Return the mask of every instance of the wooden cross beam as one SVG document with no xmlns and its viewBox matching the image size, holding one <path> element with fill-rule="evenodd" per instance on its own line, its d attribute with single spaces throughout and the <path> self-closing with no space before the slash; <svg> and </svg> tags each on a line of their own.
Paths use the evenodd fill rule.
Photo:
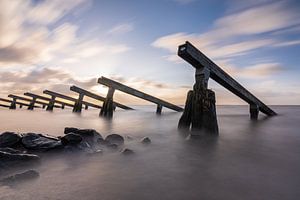
<svg viewBox="0 0 300 200">
<path fill-rule="evenodd" d="M 179 46 L 178 51 L 178 55 L 189 63 L 196 68 L 196 79 L 197 77 L 197 71 L 199 77 L 204 77 L 202 81 L 208 81 L 208 78 L 211 78 L 224 87 L 245 101 L 250 105 L 250 114 L 252 119 L 256 119 L 258 115 L 258 111 L 260 111 L 267 115 L 273 116 L 277 114 L 271 108 L 266 105 L 251 93 L 240 84 L 211 60 L 206 56 L 199 50 L 187 41 L 185 44 Z"/>
<path fill-rule="evenodd" d="M 0 98 L 0 101 L 6 102 L 11 104 L 12 103 L 18 104 L 20 107 L 21 108 L 23 106 L 27 106 L 28 108 L 29 104 L 24 103 L 20 102 L 17 102 L 16 99 L 11 100 L 11 99 Z M 40 106 L 35 106 L 35 108 L 40 108 Z M 12 106 L 7 106 L 10 107 Z"/>
<path fill-rule="evenodd" d="M 63 94 L 48 90 L 44 90 L 43 93 L 51 96 L 55 96 L 55 97 L 64 99 L 70 101 L 74 102 L 73 108 L 73 112 L 80 112 L 81 110 L 80 108 L 80 111 L 76 109 L 75 110 L 75 105 L 78 100 L 78 99 L 68 96 Z M 93 107 L 99 109 L 103 108 L 102 107 L 93 103 L 92 103 L 85 101 L 82 100 L 82 104 L 86 106 L 86 108 L 89 107 Z"/>
<path fill-rule="evenodd" d="M 57 106 L 60 108 L 64 109 L 64 105 L 65 106 L 73 107 L 73 104 L 70 104 L 62 101 L 56 100 L 56 99 L 52 97 L 50 98 L 35 94 L 27 92 L 23 94 L 26 96 L 29 96 L 33 98 L 40 99 L 46 101 L 48 101 L 47 108 L 45 108 L 49 111 L 52 111 L 54 107 L 57 107 L 55 104 L 56 103 L 61 105 L 62 106 Z"/>
<path fill-rule="evenodd" d="M 151 102 L 157 104 L 157 113 L 160 114 L 163 106 L 164 107 L 180 112 L 183 111 L 183 108 L 165 101 L 153 96 L 140 91 L 115 81 L 102 76 L 102 77 L 98 79 L 98 83 L 102 84 L 108 87 L 109 87 L 110 91 L 108 93 L 111 99 L 113 95 L 115 89 L 131 95 L 137 97 Z"/>
<path fill-rule="evenodd" d="M 78 87 L 74 85 L 70 87 L 70 90 L 89 97 L 103 102 L 105 101 L 105 97 L 103 97 L 99 95 L 93 93 L 84 89 Z M 131 108 L 125 105 L 121 104 L 117 102 L 114 102 L 115 106 L 126 110 L 133 110 L 133 108 Z"/>
<path fill-rule="evenodd" d="M 43 105 L 43 109 L 45 105 L 46 107 L 47 105 L 47 103 L 40 101 L 36 100 L 36 98 L 28 98 L 16 95 L 13 95 L 11 94 L 7 96 L 15 100 L 19 99 L 20 100 L 30 102 L 29 107 L 28 105 L 28 110 L 34 110 L 32 109 L 36 107 L 35 104 L 35 103 Z M 16 104 L 12 103 L 12 105 L 10 106 L 15 107 L 14 105 Z M 58 107 L 60 106 L 55 106 Z M 14 109 L 13 107 L 12 109 Z"/>
</svg>

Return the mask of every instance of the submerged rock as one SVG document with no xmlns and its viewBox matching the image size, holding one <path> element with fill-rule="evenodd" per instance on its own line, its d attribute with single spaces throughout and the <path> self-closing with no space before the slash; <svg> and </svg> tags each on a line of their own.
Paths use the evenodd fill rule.
<svg viewBox="0 0 300 200">
<path fill-rule="evenodd" d="M 5 132 L 0 135 L 0 147 L 11 147 L 19 143 L 21 139 L 21 136 L 19 134 L 12 132 Z"/>
<path fill-rule="evenodd" d="M 0 148 L 0 151 L 9 153 L 16 154 L 24 153 L 24 152 L 13 148 L 5 147 L 4 148 Z"/>
<path fill-rule="evenodd" d="M 93 129 L 79 129 L 70 127 L 66 127 L 64 133 L 66 134 L 70 133 L 74 133 L 80 135 L 82 137 L 83 141 L 87 142 L 91 147 L 94 147 L 97 143 L 98 145 L 98 140 L 99 140 L 103 139 L 100 133 Z"/>
<path fill-rule="evenodd" d="M 151 142 L 150 138 L 148 137 L 144 137 L 141 141 L 141 143 L 146 144 L 150 144 Z"/>
<path fill-rule="evenodd" d="M 65 135 L 66 136 L 61 137 L 61 141 L 63 145 L 74 145 L 80 143 L 83 139 L 79 134 L 73 133 L 69 133 Z"/>
<path fill-rule="evenodd" d="M 57 139 L 52 138 L 41 134 L 31 133 L 26 133 L 22 138 L 22 142 L 23 146 L 27 149 L 34 150 L 42 150 L 47 151 L 45 150 L 59 149 L 63 147 L 62 142 Z"/>
<path fill-rule="evenodd" d="M 32 154 L 13 153 L 11 153 L 0 151 L 0 167 L 3 168 L 9 168 L 9 167 L 22 165 L 26 163 L 27 164 L 33 164 L 37 163 L 40 159 L 40 157 L 36 155 Z"/>
<path fill-rule="evenodd" d="M 130 149 L 126 148 L 124 149 L 123 149 L 121 153 L 124 155 L 129 155 L 134 154 L 134 151 Z"/>
<path fill-rule="evenodd" d="M 11 185 L 22 182 L 35 179 L 39 177 L 39 173 L 37 171 L 33 170 L 27 170 L 27 171 L 10 176 L 5 178 L 1 180 L 0 181 L 1 184 L 6 185 Z"/>
<path fill-rule="evenodd" d="M 79 130 L 78 128 L 70 127 L 65 127 L 64 132 L 64 134 L 73 133 L 74 133 Z"/>
<path fill-rule="evenodd" d="M 112 134 L 108 135 L 105 139 L 105 141 L 109 143 L 110 144 L 114 144 L 119 145 L 119 146 L 124 144 L 124 139 L 121 135 L 115 134 Z"/>
</svg>

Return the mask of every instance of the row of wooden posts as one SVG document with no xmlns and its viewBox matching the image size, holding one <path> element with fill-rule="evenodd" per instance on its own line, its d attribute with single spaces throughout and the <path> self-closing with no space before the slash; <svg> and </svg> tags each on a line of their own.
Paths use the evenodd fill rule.
<svg viewBox="0 0 300 200">
<path fill-rule="evenodd" d="M 118 90 L 131 95 L 145 100 L 153 103 L 157 105 L 156 113 L 161 114 L 163 106 L 164 107 L 177 111 L 183 111 L 183 108 L 180 107 L 158 98 L 135 89 L 118 82 L 105 77 L 100 77 L 97 82 L 108 87 L 108 92 L 106 97 L 97 94 L 74 85 L 70 87 L 70 90 L 78 94 L 78 97 L 76 98 L 63 94 L 56 92 L 48 90 L 44 90 L 42 94 L 48 95 L 48 97 L 41 95 L 36 94 L 29 92 L 24 93 L 24 96 L 21 96 L 10 94 L 7 96 L 11 99 L 1 98 L 0 97 L 0 101 L 10 103 L 10 105 L 0 104 L 0 106 L 5 107 L 12 109 L 16 109 L 18 104 L 20 108 L 27 105 L 29 111 L 35 108 L 46 108 L 46 110 L 51 111 L 55 108 L 59 108 L 63 109 L 67 106 L 72 108 L 74 112 L 81 112 L 83 108 L 88 109 L 88 107 L 92 107 L 100 110 L 100 115 L 111 117 L 113 116 L 113 112 L 117 107 L 122 109 L 129 110 L 133 110 L 133 108 L 120 103 L 113 100 L 114 91 Z M 91 98 L 95 100 L 100 101 L 100 103 L 94 103 L 83 100 L 85 96 Z"/>
</svg>

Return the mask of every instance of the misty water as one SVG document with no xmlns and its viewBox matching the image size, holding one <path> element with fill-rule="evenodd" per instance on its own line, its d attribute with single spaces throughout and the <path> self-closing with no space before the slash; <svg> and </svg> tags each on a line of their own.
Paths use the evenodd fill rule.
<svg viewBox="0 0 300 200">
<path fill-rule="evenodd" d="M 247 106 L 217 106 L 220 135 L 216 138 L 203 138 L 196 140 L 185 139 L 184 134 L 177 132 L 177 124 L 181 114 L 172 111 L 164 110 L 161 116 L 156 116 L 154 107 L 146 106 L 134 111 L 116 110 L 113 120 L 108 120 L 98 117 L 98 110 L 85 110 L 80 114 L 74 114 L 68 109 L 64 110 L 56 109 L 52 112 L 39 109 L 28 111 L 24 109 L 10 110 L 1 107 L 0 114 L 1 122 L 0 131 L 36 132 L 54 135 L 63 135 L 63 127 L 94 128 L 104 136 L 115 133 L 125 136 L 131 136 L 134 140 L 125 140 L 125 146 L 135 151 L 135 155 L 125 156 L 117 152 L 105 152 L 101 155 L 87 156 L 83 154 L 50 155 L 42 160 L 41 164 L 32 168 L 40 172 L 40 178 L 11 187 L 5 186 L 0 186 L 0 199 L 62 199 L 112 200 L 119 199 L 164 199 L 252 199 L 281 199 L 300 199 L 300 106 L 273 106 L 272 108 L 280 114 L 275 117 L 267 118 L 262 114 L 257 122 L 250 121 Z M 142 145 L 139 140 L 145 136 L 151 137 L 152 142 L 149 146 Z M 1 174 L 2 177 L 9 174 Z"/>
</svg>

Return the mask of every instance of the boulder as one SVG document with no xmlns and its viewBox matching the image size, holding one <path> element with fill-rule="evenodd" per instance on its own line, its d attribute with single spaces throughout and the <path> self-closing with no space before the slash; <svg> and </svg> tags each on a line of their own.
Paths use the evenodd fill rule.
<svg viewBox="0 0 300 200">
<path fill-rule="evenodd" d="M 65 135 L 66 136 L 61 137 L 61 141 L 63 145 L 75 145 L 81 142 L 83 139 L 79 134 L 73 133 L 69 133 Z"/>
<path fill-rule="evenodd" d="M 31 133 L 26 133 L 28 134 L 24 134 L 21 141 L 23 145 L 26 149 L 35 150 L 45 151 L 55 149 L 59 149 L 63 147 L 62 142 L 57 139 L 52 138 L 45 136 L 41 134 Z"/>
<path fill-rule="evenodd" d="M 5 132 L 0 135 L 0 147 L 11 147 L 19 143 L 21 139 L 21 136 L 19 134 L 12 132 Z"/>
<path fill-rule="evenodd" d="M 142 137 L 141 143 L 146 144 L 150 144 L 151 142 L 150 138 L 148 137 L 144 137 L 143 139 Z"/>
<path fill-rule="evenodd" d="M 121 135 L 115 134 L 112 134 L 108 135 L 105 139 L 105 141 L 109 143 L 110 144 L 114 144 L 119 145 L 119 146 L 124 144 L 124 139 Z"/>
<path fill-rule="evenodd" d="M 129 155 L 134 154 L 134 151 L 130 149 L 126 148 L 124 149 L 120 152 L 124 155 Z"/>
<path fill-rule="evenodd" d="M 16 154 L 24 153 L 24 152 L 13 148 L 5 147 L 4 148 L 0 148 L 0 151 L 9 153 Z"/>
<path fill-rule="evenodd" d="M 74 133 L 78 130 L 80 130 L 78 128 L 70 127 L 65 127 L 64 132 L 64 134 L 73 133 Z"/>
<path fill-rule="evenodd" d="M 39 173 L 37 171 L 33 170 L 27 170 L 27 171 L 10 176 L 5 178 L 1 180 L 0 181 L 1 184 L 6 185 L 12 185 L 17 183 L 21 183 L 22 182 L 31 180 L 36 179 L 39 177 Z"/>
<path fill-rule="evenodd" d="M 40 157 L 36 155 L 32 154 L 11 153 L 1 151 L 0 152 L 0 167 L 4 168 L 8 168 L 14 166 L 19 166 L 25 164 L 33 164 L 37 163 L 40 159 Z"/>
<path fill-rule="evenodd" d="M 113 143 L 111 144 L 106 145 L 107 147 L 108 148 L 114 150 L 118 149 L 118 145 Z"/>
</svg>

